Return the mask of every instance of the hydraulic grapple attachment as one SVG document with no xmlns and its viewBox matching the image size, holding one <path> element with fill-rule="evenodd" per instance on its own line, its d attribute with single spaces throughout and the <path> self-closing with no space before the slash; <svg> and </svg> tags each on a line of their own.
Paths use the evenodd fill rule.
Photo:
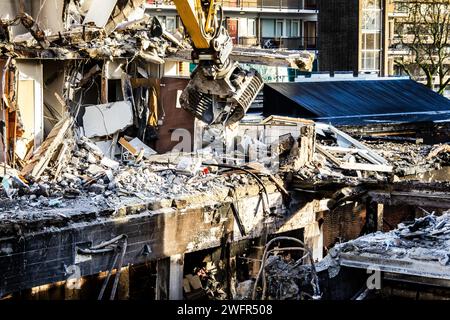
<svg viewBox="0 0 450 320">
<path fill-rule="evenodd" d="M 243 118 L 252 103 L 263 86 L 263 80 L 259 73 L 254 69 L 244 70 L 236 62 L 223 74 L 218 74 L 213 78 L 206 76 L 209 71 L 200 65 L 192 74 L 190 82 L 181 96 L 180 101 L 182 107 L 190 112 L 197 118 L 208 124 L 222 124 L 227 126 L 237 122 Z"/>
</svg>

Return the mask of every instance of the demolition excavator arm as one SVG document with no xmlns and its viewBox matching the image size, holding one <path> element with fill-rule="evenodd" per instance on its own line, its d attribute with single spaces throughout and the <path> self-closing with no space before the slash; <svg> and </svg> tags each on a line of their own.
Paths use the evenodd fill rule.
<svg viewBox="0 0 450 320">
<path fill-rule="evenodd" d="M 182 107 L 207 124 L 219 124 L 230 125 L 242 119 L 263 85 L 263 81 L 260 75 L 253 69 L 245 70 L 229 58 L 233 47 L 232 39 L 223 25 L 224 17 L 222 7 L 214 0 L 174 0 L 177 9 L 185 28 L 191 39 L 193 46 L 192 59 L 197 65 L 191 76 L 191 80 L 181 96 L 180 101 Z"/>
</svg>

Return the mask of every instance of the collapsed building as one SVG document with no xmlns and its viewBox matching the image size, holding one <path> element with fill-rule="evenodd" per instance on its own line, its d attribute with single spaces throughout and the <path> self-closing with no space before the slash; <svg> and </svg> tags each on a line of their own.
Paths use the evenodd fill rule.
<svg viewBox="0 0 450 320">
<path fill-rule="evenodd" d="M 1 21 L 2 113 L 0 224 L 0 299 L 49 299 L 360 299 L 370 297 L 448 297 L 447 212 L 450 208 L 448 172 L 450 148 L 445 130 L 441 130 L 438 139 L 431 135 L 424 145 L 419 133 L 404 129 L 404 122 L 383 123 L 381 134 L 368 124 L 334 126 L 327 121 L 288 116 L 249 117 L 232 127 L 205 126 L 179 107 L 178 98 L 188 81 L 190 53 L 190 43 L 180 34 L 169 34 L 152 17 L 136 14 L 142 1 L 92 1 L 90 7 L 75 1 L 61 1 L 56 22 L 43 21 L 39 9 L 11 7 L 12 16 Z M 241 62 L 289 66 L 311 70 L 312 58 L 308 53 L 236 48 L 232 57 Z M 382 272 L 383 290 L 366 290 L 367 269 L 376 268 Z M 274 98 L 263 93 L 264 104 Z"/>
</svg>

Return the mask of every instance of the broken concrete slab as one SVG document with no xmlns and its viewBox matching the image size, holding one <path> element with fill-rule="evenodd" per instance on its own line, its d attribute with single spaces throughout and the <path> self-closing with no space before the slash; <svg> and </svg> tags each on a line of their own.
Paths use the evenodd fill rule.
<svg viewBox="0 0 450 320">
<path fill-rule="evenodd" d="M 123 130 L 133 124 L 133 113 L 131 103 L 124 101 L 114 102 L 114 103 L 92 106 L 86 108 L 85 114 L 83 117 L 83 121 L 84 135 L 88 138 L 107 136 Z"/>
<path fill-rule="evenodd" d="M 258 64 L 282 67 L 294 68 L 303 71 L 311 72 L 315 58 L 315 54 L 305 51 L 283 50 L 264 49 L 241 47 L 237 47 L 235 46 L 230 56 L 230 58 L 241 63 Z M 191 61 L 191 49 L 184 49 L 178 51 L 166 59 L 168 61 Z"/>
<path fill-rule="evenodd" d="M 87 24 L 92 23 L 96 26 L 101 28 L 105 27 L 117 3 L 117 0 L 93 0 L 86 16 L 84 20 L 83 24 Z"/>
<path fill-rule="evenodd" d="M 144 150 L 144 156 L 145 158 L 149 158 L 152 154 L 153 155 L 157 154 L 157 152 L 143 143 L 140 139 L 136 138 L 132 139 L 134 140 L 129 141 L 129 144 L 135 149 L 139 152 L 140 150 Z"/>
</svg>

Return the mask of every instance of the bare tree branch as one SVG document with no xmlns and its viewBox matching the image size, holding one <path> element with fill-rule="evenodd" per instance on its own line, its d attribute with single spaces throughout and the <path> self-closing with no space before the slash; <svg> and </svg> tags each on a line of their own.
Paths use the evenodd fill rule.
<svg viewBox="0 0 450 320">
<path fill-rule="evenodd" d="M 438 82 L 437 92 L 443 93 L 450 84 L 449 78 L 450 76 L 450 0 L 410 0 L 402 4 L 408 9 L 408 16 L 404 18 L 399 18 L 396 22 L 401 46 L 409 50 L 410 54 L 401 61 L 398 60 L 394 62 L 410 76 L 414 79 L 419 80 L 424 76 L 427 86 L 434 88 L 436 78 Z"/>
</svg>

